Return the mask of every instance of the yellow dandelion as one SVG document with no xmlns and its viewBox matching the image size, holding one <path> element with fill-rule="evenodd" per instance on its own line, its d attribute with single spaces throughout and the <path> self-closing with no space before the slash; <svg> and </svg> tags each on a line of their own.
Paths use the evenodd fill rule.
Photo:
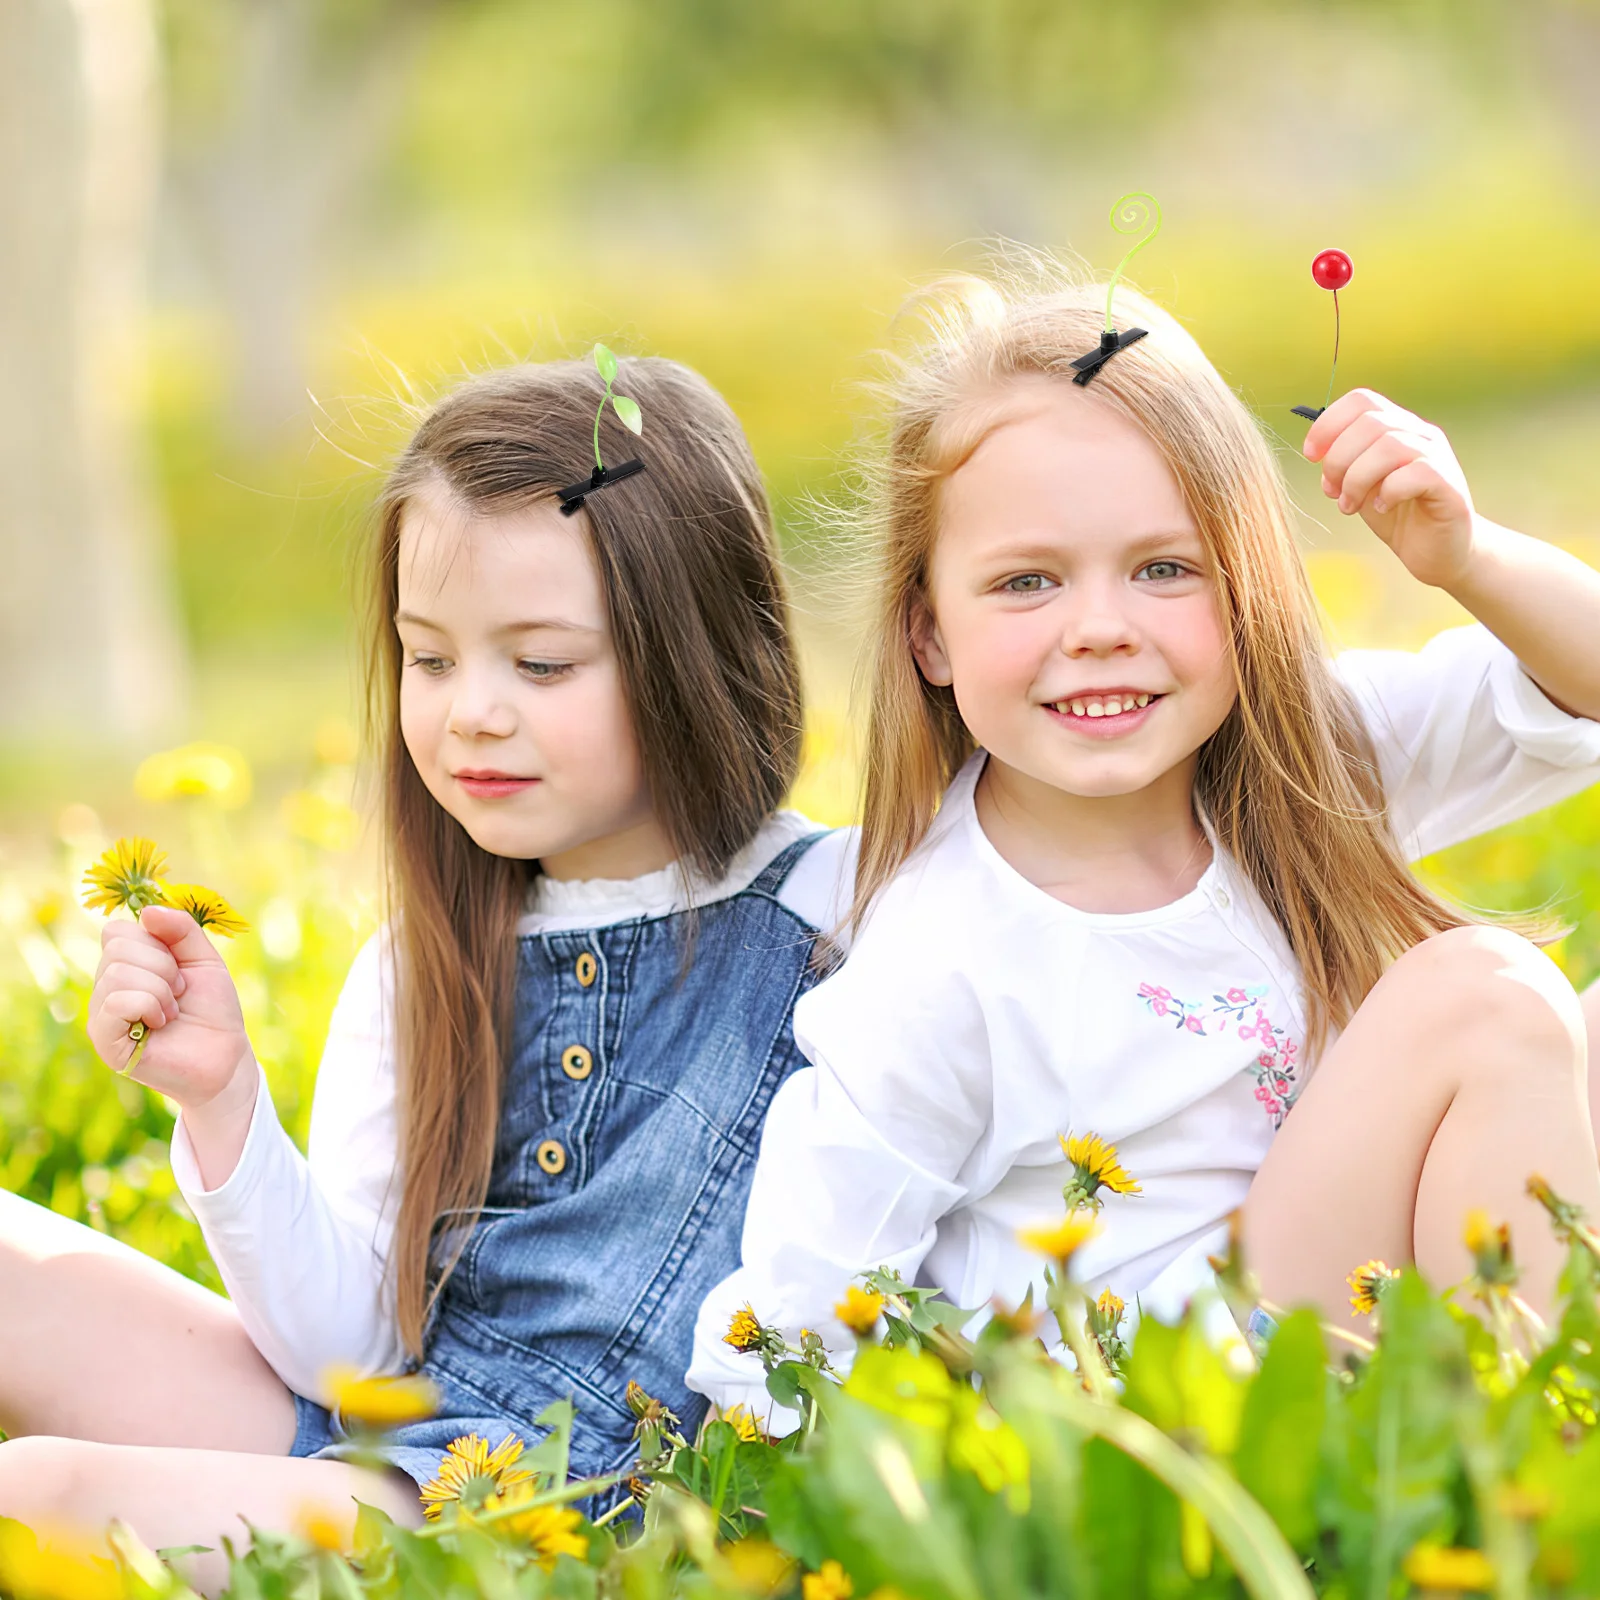
<svg viewBox="0 0 1600 1600">
<path fill-rule="evenodd" d="M 1069 1205 L 1076 1203 L 1098 1204 L 1098 1194 L 1103 1189 L 1118 1195 L 1136 1195 L 1142 1192 L 1140 1184 L 1121 1166 L 1115 1146 L 1107 1143 L 1096 1134 L 1078 1137 L 1070 1135 L 1057 1136 L 1063 1152 L 1074 1170 L 1066 1189 Z"/>
<path fill-rule="evenodd" d="M 1058 1221 L 1018 1229 L 1016 1237 L 1024 1247 L 1053 1260 L 1060 1269 L 1065 1270 L 1078 1250 L 1099 1231 L 1099 1225 L 1093 1215 L 1081 1210 L 1069 1213 Z"/>
<path fill-rule="evenodd" d="M 1508 1291 L 1516 1284 L 1519 1274 L 1512 1252 L 1510 1228 L 1508 1223 L 1491 1224 L 1486 1211 L 1475 1209 L 1468 1213 L 1463 1230 L 1463 1242 L 1473 1258 L 1474 1272 L 1482 1288 L 1497 1291 Z"/>
<path fill-rule="evenodd" d="M 61 896 L 53 892 L 47 891 L 35 899 L 30 907 L 30 914 L 35 924 L 41 928 L 47 930 L 60 920 L 65 908 Z"/>
<path fill-rule="evenodd" d="M 736 1436 L 741 1442 L 762 1443 L 769 1442 L 767 1434 L 763 1431 L 755 1417 L 745 1405 L 739 1404 L 721 1412 L 720 1420 L 729 1424 L 734 1429 Z"/>
<path fill-rule="evenodd" d="M 523 1441 L 512 1432 L 492 1451 L 483 1437 L 473 1434 L 452 1440 L 442 1458 L 438 1475 L 421 1489 L 420 1495 L 426 1520 L 437 1520 L 446 1504 L 470 1498 L 480 1503 L 491 1494 L 500 1494 L 520 1483 L 531 1480 L 534 1475 L 530 1470 L 513 1466 L 524 1450 Z"/>
<path fill-rule="evenodd" d="M 309 1504 L 301 1508 L 294 1521 L 295 1532 L 316 1548 L 335 1553 L 341 1553 L 350 1547 L 352 1530 L 347 1521 L 342 1521 L 330 1514 L 326 1508 L 315 1504 Z"/>
<path fill-rule="evenodd" d="M 323 1388 L 342 1421 L 357 1423 L 369 1428 L 391 1428 L 427 1419 L 436 1414 L 440 1397 L 436 1385 L 421 1375 L 361 1377 L 353 1368 L 333 1368 L 323 1375 Z"/>
<path fill-rule="evenodd" d="M 1474 1549 L 1446 1547 L 1426 1542 L 1416 1546 L 1404 1560 L 1402 1569 L 1406 1578 L 1418 1588 L 1438 1592 L 1474 1592 L 1491 1590 L 1494 1582 L 1494 1568 L 1483 1552 Z"/>
<path fill-rule="evenodd" d="M 802 1580 L 802 1600 L 849 1600 L 854 1592 L 853 1583 L 837 1560 L 830 1559 L 824 1562 L 819 1572 L 806 1574 Z"/>
<path fill-rule="evenodd" d="M 249 924 L 237 914 L 223 896 L 203 886 L 188 884 L 169 884 L 164 887 L 165 903 L 169 906 L 187 912 L 202 929 L 223 937 L 236 937 L 249 931 Z"/>
<path fill-rule="evenodd" d="M 359 754 L 359 739 L 355 729 L 344 719 L 330 718 L 320 722 L 315 732 L 314 747 L 316 758 L 321 764 L 336 766 L 353 764 Z"/>
<path fill-rule="evenodd" d="M 765 1539 L 747 1538 L 722 1547 L 720 1551 L 739 1589 L 758 1596 L 772 1595 L 787 1587 L 795 1567 L 794 1560 Z"/>
<path fill-rule="evenodd" d="M 742 1353 L 749 1353 L 759 1349 L 766 1333 L 748 1302 L 736 1311 L 732 1317 L 723 1341 Z"/>
<path fill-rule="evenodd" d="M 872 1291 L 865 1291 L 852 1284 L 846 1289 L 844 1298 L 833 1306 L 834 1316 L 856 1335 L 863 1337 L 869 1336 L 876 1327 L 886 1302 L 882 1294 Z"/>
<path fill-rule="evenodd" d="M 1101 1294 L 1096 1303 L 1095 1310 L 1100 1317 L 1113 1326 L 1120 1322 L 1125 1313 L 1125 1302 L 1106 1288 Z"/>
<path fill-rule="evenodd" d="M 285 796 L 280 805 L 280 816 L 287 829 L 297 837 L 331 853 L 343 852 L 351 848 L 359 836 L 361 821 L 359 814 L 347 803 L 312 790 L 296 790 Z"/>
<path fill-rule="evenodd" d="M 125 908 L 137 913 L 145 907 L 164 903 L 164 890 L 160 881 L 167 872 L 167 858 L 149 838 L 121 838 L 85 872 L 83 905 L 88 909 L 109 912 Z"/>
<path fill-rule="evenodd" d="M 1353 1312 L 1367 1316 L 1377 1309 L 1382 1291 L 1386 1283 L 1399 1277 L 1400 1273 L 1375 1257 L 1355 1269 L 1347 1277 L 1347 1284 L 1352 1291 L 1350 1301 Z"/>
<path fill-rule="evenodd" d="M 134 780 L 135 791 L 141 798 L 159 803 L 184 798 L 207 798 L 230 810 L 246 805 L 251 795 L 251 771 L 244 755 L 232 746 L 207 742 L 196 742 L 150 756 L 137 769 Z"/>
<path fill-rule="evenodd" d="M 569 1555 L 581 1561 L 587 1557 L 589 1545 L 587 1535 L 581 1532 L 582 1516 L 566 1504 L 529 1505 L 527 1509 L 496 1517 L 490 1525 L 497 1531 L 504 1531 L 526 1542 L 540 1567 L 548 1573 L 553 1570 L 560 1555 Z M 522 1484 L 488 1495 L 482 1505 L 482 1513 L 502 1512 L 534 1497 L 536 1492 L 531 1484 Z"/>
<path fill-rule="evenodd" d="M 1549 1516 L 1555 1508 L 1555 1498 L 1548 1489 L 1508 1483 L 1501 1486 L 1496 1495 L 1498 1507 L 1504 1515 L 1523 1521 L 1534 1521 Z"/>
<path fill-rule="evenodd" d="M 115 1566 L 77 1533 L 69 1530 L 31 1530 L 20 1523 L 0 1519 L 0 1591 L 19 1600 L 120 1600 L 124 1592 L 122 1579 Z"/>
</svg>

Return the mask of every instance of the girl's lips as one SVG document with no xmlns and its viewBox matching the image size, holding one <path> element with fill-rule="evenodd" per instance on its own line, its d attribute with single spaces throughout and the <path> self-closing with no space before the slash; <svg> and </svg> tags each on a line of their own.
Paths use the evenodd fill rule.
<svg viewBox="0 0 1600 1600">
<path fill-rule="evenodd" d="M 469 794 L 478 798 L 490 798 L 503 797 L 524 792 L 540 781 L 536 778 L 520 778 L 503 775 L 479 776 L 456 774 L 456 782 Z"/>
<path fill-rule="evenodd" d="M 1112 739 L 1133 731 L 1146 721 L 1164 696 L 1153 696 L 1146 705 L 1112 714 L 1092 718 L 1085 715 L 1075 715 L 1058 710 L 1056 704 L 1047 704 L 1043 708 L 1057 723 L 1084 737 L 1096 739 Z"/>
</svg>

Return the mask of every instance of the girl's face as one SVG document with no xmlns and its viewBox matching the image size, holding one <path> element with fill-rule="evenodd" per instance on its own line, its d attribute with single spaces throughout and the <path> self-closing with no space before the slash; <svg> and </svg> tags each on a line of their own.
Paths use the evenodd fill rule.
<svg viewBox="0 0 1600 1600">
<path fill-rule="evenodd" d="M 564 518 L 552 503 L 485 518 L 462 509 L 440 488 L 427 488 L 409 500 L 401 523 L 396 624 L 403 651 L 399 717 L 405 745 L 427 789 L 478 845 L 496 855 L 539 860 L 545 873 L 558 878 L 631 877 L 669 864 L 672 850 L 655 819 L 608 624 L 602 585 L 582 518 Z"/>
<path fill-rule="evenodd" d="M 1171 470 L 1144 432 L 1070 384 L 1040 377 L 1011 383 L 990 402 L 994 424 L 942 486 L 939 531 L 929 570 L 929 607 L 913 627 L 918 662 L 929 682 L 951 686 L 968 730 L 1011 780 L 1089 799 L 1133 795 L 1165 780 L 1187 804 L 1198 748 L 1220 727 L 1236 697 L 1236 686 L 1202 542 Z"/>
</svg>

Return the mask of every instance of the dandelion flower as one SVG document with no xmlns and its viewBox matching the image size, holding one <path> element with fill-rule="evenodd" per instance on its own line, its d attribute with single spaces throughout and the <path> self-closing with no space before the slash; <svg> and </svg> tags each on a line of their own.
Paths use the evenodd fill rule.
<svg viewBox="0 0 1600 1600">
<path fill-rule="evenodd" d="M 203 886 L 188 884 L 170 884 L 165 886 L 165 904 L 188 913 L 202 929 L 223 937 L 236 937 L 249 931 L 249 924 L 237 914 L 223 896 Z"/>
<path fill-rule="evenodd" d="M 335 1368 L 323 1375 L 324 1389 L 341 1418 L 372 1428 L 390 1428 L 424 1420 L 436 1414 L 440 1397 L 436 1386 L 424 1377 L 417 1375 L 398 1377 L 360 1377 L 353 1368 Z"/>
<path fill-rule="evenodd" d="M 513 1432 L 491 1450 L 483 1437 L 473 1433 L 450 1442 L 440 1464 L 438 1475 L 421 1489 L 420 1495 L 426 1520 L 437 1520 L 446 1504 L 470 1498 L 480 1503 L 491 1494 L 504 1494 L 506 1490 L 533 1478 L 533 1472 L 513 1465 L 523 1453 L 524 1442 Z"/>
<path fill-rule="evenodd" d="M 824 1562 L 819 1572 L 806 1574 L 802 1580 L 802 1600 L 849 1600 L 854 1593 L 853 1583 L 837 1560 L 830 1559 Z"/>
<path fill-rule="evenodd" d="M 1348 1274 L 1347 1283 L 1352 1292 L 1350 1302 L 1352 1309 L 1358 1314 L 1369 1315 L 1377 1309 L 1386 1284 L 1399 1277 L 1399 1273 L 1380 1259 L 1371 1259 Z"/>
<path fill-rule="evenodd" d="M 741 1442 L 760 1443 L 768 1443 L 768 1436 L 762 1429 L 754 1416 L 746 1406 L 739 1404 L 721 1412 L 720 1420 L 730 1425 Z"/>
<path fill-rule="evenodd" d="M 846 1289 L 844 1298 L 833 1307 L 836 1318 L 858 1336 L 865 1337 L 870 1335 L 876 1327 L 886 1301 L 882 1294 L 863 1290 L 852 1284 Z"/>
<path fill-rule="evenodd" d="M 491 1525 L 497 1530 L 504 1530 L 527 1543 L 538 1565 L 547 1573 L 553 1570 L 560 1555 L 569 1555 L 581 1561 L 587 1557 L 589 1545 L 588 1537 L 580 1531 L 582 1522 L 580 1514 L 565 1504 L 529 1505 L 526 1510 L 496 1517 Z M 484 1513 L 505 1511 L 535 1497 L 532 1485 L 526 1483 L 488 1495 L 481 1506 Z"/>
<path fill-rule="evenodd" d="M 248 803 L 251 791 L 251 772 L 243 753 L 231 746 L 206 742 L 196 742 L 150 756 L 137 769 L 134 780 L 135 792 L 143 799 L 160 802 L 184 798 L 208 798 L 227 809 L 235 809 Z"/>
<path fill-rule="evenodd" d="M 774 1594 L 788 1586 L 795 1566 L 795 1561 L 767 1540 L 758 1538 L 746 1538 L 722 1547 L 720 1553 L 727 1564 L 738 1587 L 748 1593 L 761 1596 Z"/>
<path fill-rule="evenodd" d="M 107 912 L 128 908 L 136 914 L 145 907 L 164 903 L 165 895 L 161 880 L 167 872 L 167 858 L 150 839 L 138 837 L 120 839 L 86 871 L 84 881 L 84 904 L 87 909 Z"/>
<path fill-rule="evenodd" d="M 1474 1273 L 1480 1287 L 1487 1291 L 1508 1292 L 1516 1284 L 1519 1274 L 1512 1252 L 1509 1224 L 1492 1225 L 1485 1210 L 1475 1209 L 1468 1213 L 1463 1232 L 1463 1242 L 1473 1259 Z"/>
<path fill-rule="evenodd" d="M 1494 1583 L 1494 1568 L 1483 1552 L 1474 1549 L 1446 1547 L 1426 1542 L 1416 1546 L 1404 1560 L 1402 1569 L 1406 1578 L 1418 1588 L 1438 1592 L 1474 1592 L 1490 1590 Z"/>
<path fill-rule="evenodd" d="M 116 1567 L 76 1534 L 68 1531 L 31 1530 L 18 1522 L 0 1520 L 0 1591 L 29 1600 L 121 1600 L 124 1592 L 123 1580 Z"/>
<path fill-rule="evenodd" d="M 294 1529 L 305 1540 L 318 1549 L 340 1554 L 350 1547 L 350 1534 L 347 1524 L 334 1517 L 322 1506 L 309 1504 L 301 1508 L 294 1521 Z"/>
<path fill-rule="evenodd" d="M 1074 1172 L 1063 1192 L 1070 1208 L 1077 1205 L 1100 1206 L 1099 1194 L 1102 1189 L 1118 1195 L 1136 1195 L 1142 1192 L 1140 1185 L 1120 1164 L 1115 1146 L 1108 1144 L 1096 1134 L 1079 1137 L 1070 1135 L 1058 1136 L 1060 1145 Z"/>
<path fill-rule="evenodd" d="M 1060 1221 L 1018 1229 L 1016 1237 L 1023 1246 L 1053 1260 L 1058 1267 L 1065 1270 L 1078 1250 L 1100 1230 L 1094 1215 L 1081 1211 L 1067 1213 Z"/>
<path fill-rule="evenodd" d="M 723 1341 L 741 1353 L 750 1353 L 758 1350 L 764 1341 L 765 1330 L 748 1303 L 734 1313 Z"/>
</svg>

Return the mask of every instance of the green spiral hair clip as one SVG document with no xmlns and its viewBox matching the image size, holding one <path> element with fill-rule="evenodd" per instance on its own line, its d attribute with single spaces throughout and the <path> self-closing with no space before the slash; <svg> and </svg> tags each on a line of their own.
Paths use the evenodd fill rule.
<svg viewBox="0 0 1600 1600">
<path fill-rule="evenodd" d="M 1122 235 L 1140 234 L 1125 252 L 1113 273 L 1107 289 L 1105 324 L 1099 347 L 1072 361 L 1075 385 L 1085 386 L 1110 357 L 1146 336 L 1149 330 L 1133 328 L 1119 334 L 1113 322 L 1113 301 L 1116 288 L 1129 261 L 1160 232 L 1162 217 L 1160 205 L 1152 195 L 1139 190 L 1122 195 L 1110 209 L 1110 225 Z"/>
</svg>

